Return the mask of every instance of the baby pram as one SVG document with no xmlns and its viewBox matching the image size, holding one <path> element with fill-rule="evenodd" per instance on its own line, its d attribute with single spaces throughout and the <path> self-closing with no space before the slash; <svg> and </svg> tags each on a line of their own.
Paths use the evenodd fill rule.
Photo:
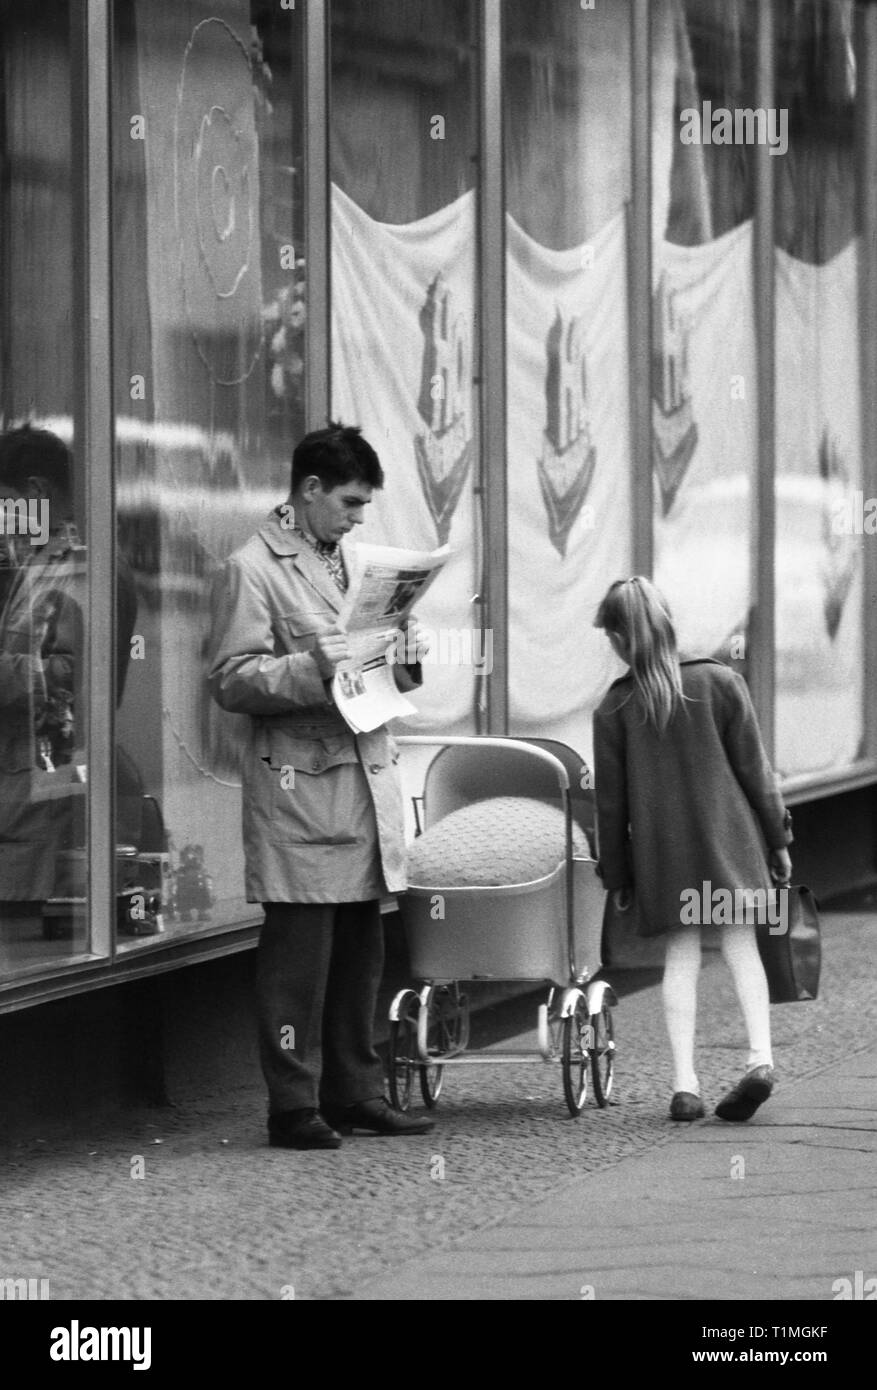
<svg viewBox="0 0 877 1390">
<path fill-rule="evenodd" d="M 461 983 L 480 979 L 549 982 L 548 996 L 538 1011 L 538 1058 L 561 1065 L 565 1099 L 573 1117 L 584 1109 L 589 1073 L 598 1106 L 606 1106 L 612 1089 L 616 1050 L 611 1006 L 618 1002 L 608 982 L 594 978 L 599 968 L 605 893 L 595 872 L 593 796 L 589 772 L 573 749 L 555 741 L 484 737 L 402 736 L 401 745 L 437 745 L 441 749 L 428 766 L 422 797 L 422 835 L 412 845 L 408 891 L 398 899 L 414 974 L 424 982 L 420 988 L 402 989 L 390 1008 L 389 1088 L 393 1104 L 407 1110 L 416 1072 L 425 1105 L 436 1106 L 446 1068 L 467 1064 L 520 1063 L 529 1052 L 469 1052 L 469 1000 Z M 475 882 L 464 882 L 468 871 L 453 862 L 456 857 L 474 866 Z M 526 822 L 524 836 L 512 835 L 518 821 Z M 517 841 L 506 854 L 508 838 Z"/>
</svg>

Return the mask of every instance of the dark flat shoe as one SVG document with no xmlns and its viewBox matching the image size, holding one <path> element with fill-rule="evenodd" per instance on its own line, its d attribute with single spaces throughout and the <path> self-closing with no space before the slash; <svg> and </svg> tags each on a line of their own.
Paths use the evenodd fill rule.
<svg viewBox="0 0 877 1390">
<path fill-rule="evenodd" d="M 705 1111 L 701 1098 L 693 1093 L 682 1091 L 673 1095 L 670 1106 L 670 1118 L 676 1121 L 693 1121 L 704 1117 Z"/>
<path fill-rule="evenodd" d="M 726 1121 L 739 1122 L 747 1121 L 768 1098 L 773 1090 L 773 1068 L 768 1066 L 759 1066 L 746 1073 L 742 1080 L 725 1095 L 716 1107 L 715 1114 Z"/>
</svg>

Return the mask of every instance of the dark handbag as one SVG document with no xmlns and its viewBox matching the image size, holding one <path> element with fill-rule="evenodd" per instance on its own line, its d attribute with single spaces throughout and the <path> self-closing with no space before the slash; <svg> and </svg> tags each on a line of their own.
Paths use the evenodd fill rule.
<svg viewBox="0 0 877 1390">
<path fill-rule="evenodd" d="M 758 923 L 756 933 L 759 950 L 767 978 L 771 1004 L 812 1000 L 817 999 L 821 964 L 821 933 L 816 901 L 810 889 L 804 886 L 782 888 L 777 892 L 780 905 L 779 924 L 772 926 L 765 922 Z"/>
</svg>

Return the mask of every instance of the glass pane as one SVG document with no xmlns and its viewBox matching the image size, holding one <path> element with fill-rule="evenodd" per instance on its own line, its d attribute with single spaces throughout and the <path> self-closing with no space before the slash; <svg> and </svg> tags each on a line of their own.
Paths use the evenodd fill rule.
<svg viewBox="0 0 877 1390">
<path fill-rule="evenodd" d="M 508 469 L 509 508 L 510 730 L 513 734 L 560 738 L 590 760 L 591 713 L 615 672 L 608 643 L 590 624 L 608 583 L 630 571 L 631 460 L 628 339 L 627 205 L 631 195 L 630 10 L 626 3 L 600 4 L 590 10 L 563 0 L 505 0 L 504 15 L 505 169 L 507 196 Z"/>
<path fill-rule="evenodd" d="M 332 412 L 346 424 L 359 424 L 379 455 L 387 478 L 359 536 L 365 541 L 428 551 L 448 541 L 452 554 L 444 570 L 417 610 L 421 623 L 431 630 L 433 647 L 409 727 L 463 733 L 473 728 L 480 681 L 490 666 L 489 637 L 478 630 L 479 613 L 473 598 L 481 587 L 480 526 L 475 489 L 479 473 L 477 403 L 472 381 L 477 359 L 475 275 L 477 114 L 473 50 L 476 7 L 460 0 L 378 0 L 365 6 L 356 0 L 336 0 L 332 5 L 332 101 L 331 106 L 333 362 Z"/>
<path fill-rule="evenodd" d="M 675 25 L 668 5 L 657 8 L 653 27 L 654 121 L 653 232 L 652 458 L 654 473 L 654 573 L 673 611 L 683 656 L 716 656 L 746 673 L 751 570 L 753 483 L 758 460 L 758 388 L 753 286 L 753 223 L 754 145 L 734 142 L 731 112 L 754 107 L 756 5 L 747 0 L 729 6 L 691 1 L 679 9 Z M 666 82 L 666 54 L 672 55 L 672 82 Z"/>
<path fill-rule="evenodd" d="M 288 494 L 292 446 L 304 430 L 304 338 L 306 321 L 303 183 L 303 5 L 291 10 L 268 0 L 226 0 L 206 6 L 169 0 L 121 0 L 115 6 L 114 147 L 115 381 L 119 547 L 119 702 L 117 732 L 117 847 L 119 947 L 124 950 L 172 933 L 205 930 L 253 916 L 243 899 L 239 772 L 244 719 L 224 713 L 211 700 L 205 684 L 210 585 L 215 570 Z"/>
<path fill-rule="evenodd" d="M 868 543 L 862 492 L 861 407 L 859 367 L 857 180 L 855 153 L 856 69 L 853 45 L 854 6 L 846 3 L 825 4 L 804 0 L 799 5 L 776 7 L 776 101 L 788 111 L 788 153 L 776 161 L 777 197 L 776 305 L 777 340 L 776 619 L 776 724 L 778 765 L 786 775 L 842 767 L 858 756 L 863 734 L 863 546 Z"/>
<path fill-rule="evenodd" d="M 0 325 L 0 394 L 3 434 L 0 443 L 0 954 L 0 971 L 5 978 L 89 951 L 85 849 L 87 749 L 83 695 L 87 609 L 83 465 L 73 424 L 80 390 L 71 326 L 74 321 L 74 183 L 77 156 L 72 138 L 70 7 L 59 0 L 0 4 L 0 200 L 0 257 L 3 291 Z"/>
</svg>

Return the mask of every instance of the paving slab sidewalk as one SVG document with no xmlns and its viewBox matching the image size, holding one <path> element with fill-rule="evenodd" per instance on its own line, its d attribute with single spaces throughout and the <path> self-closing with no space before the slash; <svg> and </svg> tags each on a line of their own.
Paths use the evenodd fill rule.
<svg viewBox="0 0 877 1390">
<path fill-rule="evenodd" d="M 196 1097 L 172 1109 L 141 1107 L 4 1142 L 0 1125 L 0 1276 L 49 1278 L 52 1300 L 279 1300 L 294 1286 L 296 1300 L 478 1298 L 579 1299 L 591 1289 L 596 1298 L 831 1298 L 835 1279 L 877 1275 L 874 1253 L 874 1053 L 877 1049 L 877 914 L 823 914 L 824 962 L 819 1001 L 771 1011 L 779 1084 L 776 1094 L 747 1127 L 706 1121 L 689 1128 L 668 1122 L 668 1059 L 658 984 L 623 994 L 617 1012 L 619 1063 L 612 1106 L 571 1120 L 562 1099 L 560 1069 L 543 1064 L 521 1028 L 535 1025 L 535 1001 L 516 1002 L 511 1038 L 484 1013 L 473 1019 L 473 1046 L 530 1044 L 519 1066 L 450 1068 L 432 1134 L 399 1142 L 357 1136 L 331 1155 L 271 1150 L 266 1146 L 260 1078 Z M 701 978 L 698 1068 L 711 1105 L 735 1078 L 746 1046 L 729 973 L 711 951 Z M 444 1164 L 444 1180 L 435 1180 L 436 1158 Z M 736 1244 L 744 1219 L 750 1232 Z"/>
<path fill-rule="evenodd" d="M 713 1117 L 685 1126 L 665 1145 L 567 1183 L 546 1199 L 517 1209 L 514 1215 L 440 1251 L 423 1250 L 417 1257 L 356 1289 L 356 1300 L 644 1300 L 835 1300 L 847 1278 L 854 1289 L 877 1275 L 877 1044 L 873 1043 L 836 1064 L 780 1088 L 748 1124 L 729 1124 Z"/>
</svg>

